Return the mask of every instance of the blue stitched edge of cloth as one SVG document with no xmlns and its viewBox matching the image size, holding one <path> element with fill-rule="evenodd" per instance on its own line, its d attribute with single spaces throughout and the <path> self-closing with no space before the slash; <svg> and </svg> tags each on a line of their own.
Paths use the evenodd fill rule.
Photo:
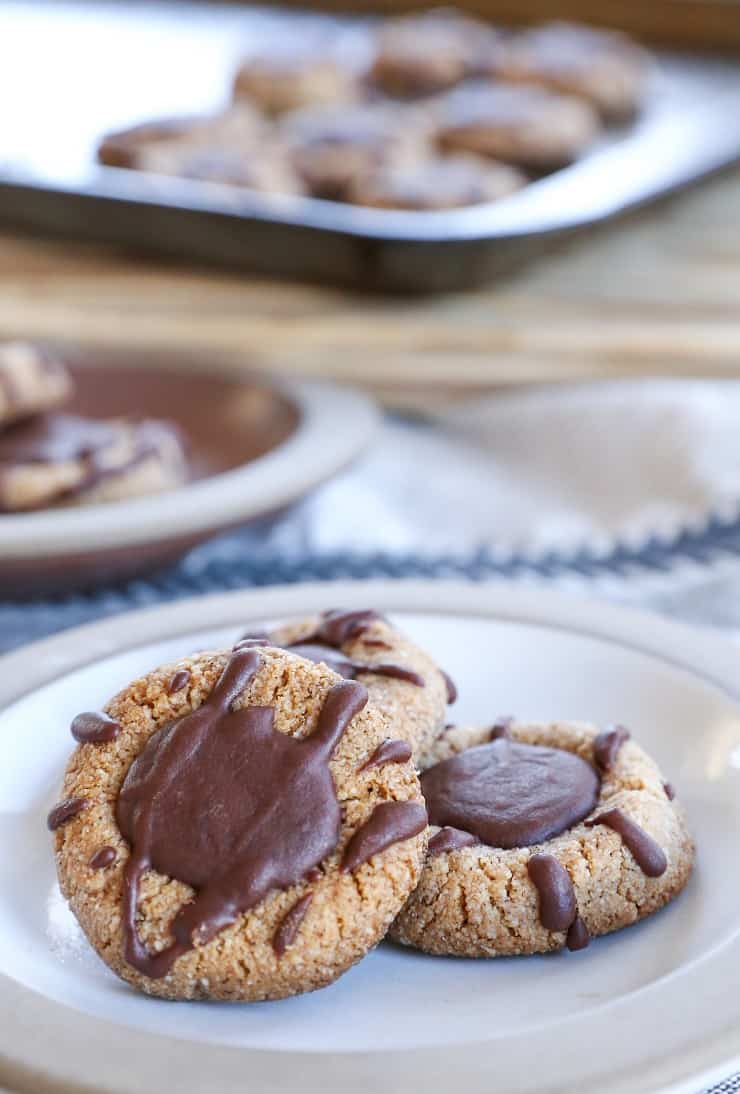
<svg viewBox="0 0 740 1094">
<path fill-rule="evenodd" d="M 701 530 L 687 530 L 667 542 L 654 537 L 638 547 L 620 546 L 603 557 L 585 549 L 567 556 L 553 552 L 536 558 L 502 557 L 485 546 L 458 555 L 375 552 L 363 554 L 341 550 L 316 554 L 282 553 L 249 528 L 238 530 L 195 549 L 179 564 L 162 573 L 98 590 L 17 602 L 0 601 L 0 653 L 73 626 L 122 611 L 155 605 L 183 597 L 235 589 L 305 581 L 382 578 L 461 579 L 480 581 L 496 577 L 513 578 L 531 575 L 547 580 L 572 575 L 583 579 L 668 574 L 681 562 L 707 567 L 724 558 L 740 559 L 740 520 L 728 522 L 713 517 Z"/>
</svg>

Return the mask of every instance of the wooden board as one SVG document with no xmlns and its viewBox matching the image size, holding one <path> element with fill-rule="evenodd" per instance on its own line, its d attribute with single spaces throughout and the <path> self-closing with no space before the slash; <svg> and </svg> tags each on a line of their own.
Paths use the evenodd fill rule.
<svg viewBox="0 0 740 1094">
<path fill-rule="evenodd" d="M 740 53 L 740 0 L 611 0 L 601 0 L 596 4 L 589 0 L 459 0 L 458 6 L 488 20 L 512 25 L 533 23 L 555 19 L 570 19 L 624 30 L 646 41 L 658 44 L 734 53 Z M 431 6 L 427 0 L 323 0 L 321 7 L 327 10 L 391 14 L 425 9 Z M 301 0 L 294 0 L 296 6 L 301 6 Z"/>
<path fill-rule="evenodd" d="M 642 213 L 568 242 L 533 266 L 486 289 L 426 298 L 373 296 L 314 286 L 282 283 L 152 262 L 109 250 L 0 236 L 0 334 L 57 338 L 89 344 L 207 349 L 230 358 L 236 367 L 256 364 L 283 374 L 314 375 L 359 384 L 382 395 L 389 403 L 420 408 L 500 385 L 642 375 L 740 376 L 740 169 L 735 169 Z"/>
</svg>

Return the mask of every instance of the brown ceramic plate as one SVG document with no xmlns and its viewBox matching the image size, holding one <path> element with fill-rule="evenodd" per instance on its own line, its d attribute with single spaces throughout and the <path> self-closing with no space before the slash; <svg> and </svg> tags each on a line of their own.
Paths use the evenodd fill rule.
<svg viewBox="0 0 740 1094">
<path fill-rule="evenodd" d="M 193 478 L 188 485 L 168 492 L 124 501 L 0 516 L 0 596 L 28 596 L 93 585 L 141 574 L 174 561 L 197 543 L 226 528 L 278 512 L 333 475 L 360 452 L 373 432 L 377 418 L 372 403 L 364 396 L 321 383 L 299 382 L 284 388 L 259 377 L 219 371 L 210 359 L 169 360 L 138 355 L 128 364 L 107 351 L 103 354 L 67 355 L 78 387 L 68 409 L 96 417 L 118 416 L 161 417 L 176 421 L 190 441 Z"/>
</svg>

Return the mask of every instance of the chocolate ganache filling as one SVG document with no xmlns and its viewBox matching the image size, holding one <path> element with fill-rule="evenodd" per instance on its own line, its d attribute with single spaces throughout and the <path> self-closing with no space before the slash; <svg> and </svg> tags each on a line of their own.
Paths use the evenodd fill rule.
<svg viewBox="0 0 740 1094">
<path fill-rule="evenodd" d="M 200 707 L 155 732 L 128 771 L 116 805 L 119 829 L 132 847 L 124 878 L 125 959 L 147 977 L 163 977 L 181 954 L 209 940 L 275 889 L 284 890 L 302 881 L 337 846 L 343 821 L 328 762 L 351 720 L 367 703 L 367 692 L 360 683 L 345 681 L 330 689 L 312 734 L 301 740 L 276 731 L 272 706 L 233 707 L 260 667 L 260 651 L 250 648 L 234 651 L 214 689 Z M 195 898 L 182 906 L 170 926 L 174 941 L 159 953 L 150 953 L 141 942 L 136 927 L 137 903 L 140 879 L 149 868 L 194 887 Z"/>
<path fill-rule="evenodd" d="M 468 749 L 430 768 L 421 775 L 421 783 L 431 824 L 460 830 L 474 835 L 480 842 L 496 848 L 508 849 L 529 846 L 552 838 L 580 821 L 592 811 L 598 800 L 600 781 L 597 772 L 577 755 L 564 750 L 517 743 L 504 736 L 483 745 Z"/>
</svg>

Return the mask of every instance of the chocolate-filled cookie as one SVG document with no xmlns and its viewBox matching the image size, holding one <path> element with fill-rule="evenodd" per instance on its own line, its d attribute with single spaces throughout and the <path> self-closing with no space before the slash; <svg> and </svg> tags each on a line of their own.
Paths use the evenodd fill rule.
<svg viewBox="0 0 740 1094">
<path fill-rule="evenodd" d="M 349 190 L 348 200 L 356 204 L 379 208 L 417 210 L 441 210 L 498 201 L 524 186 L 528 180 L 520 171 L 508 165 L 485 161 L 471 156 L 428 157 L 415 163 L 382 167 L 355 181 Z"/>
<path fill-rule="evenodd" d="M 345 200 L 350 189 L 357 180 L 371 171 L 386 165 L 412 162 L 422 156 L 428 147 L 428 131 L 420 116 L 397 107 L 377 103 L 369 105 L 300 110 L 287 115 L 281 121 L 279 133 L 286 146 L 294 168 L 311 195 L 329 200 Z"/>
<path fill-rule="evenodd" d="M 262 1000 L 312 990 L 330 983 L 378 942 L 418 880 L 427 840 L 426 815 L 413 762 L 393 745 L 393 726 L 369 700 L 365 686 L 308 660 L 280 650 L 250 645 L 230 652 L 203 653 L 152 671 L 120 692 L 101 713 L 85 712 L 72 721 L 71 734 L 79 743 L 68 764 L 60 803 L 51 811 L 47 823 L 54 833 L 60 887 L 93 947 L 114 972 L 141 991 L 172 999 Z"/>
<path fill-rule="evenodd" d="M 485 729 L 458 728 L 445 731 L 423 759 L 421 781 L 430 820 L 430 841 L 427 861 L 419 885 L 389 932 L 394 940 L 431 953 L 477 957 L 540 953 L 560 949 L 582 950 L 592 937 L 625 927 L 659 909 L 679 893 L 690 877 L 695 852 L 682 810 L 655 764 L 620 725 L 601 731 L 582 723 L 514 724 L 507 719 Z"/>
<path fill-rule="evenodd" d="M 0 427 L 25 419 L 35 414 L 55 408 L 65 401 L 72 391 L 72 381 L 64 364 L 46 349 L 29 343 L 15 341 L 0 343 Z"/>
<path fill-rule="evenodd" d="M 623 34 L 574 24 L 555 22 L 526 31 L 513 37 L 493 61 L 491 72 L 502 79 L 543 85 L 556 91 L 583 97 L 590 102 L 608 122 L 622 122 L 628 120 L 636 113 L 644 96 L 650 65 L 647 52 Z"/>
<path fill-rule="evenodd" d="M 502 40 L 499 33 L 486 24 L 450 9 L 437 9 L 426 13 L 403 16 L 384 21 L 377 35 L 374 60 L 370 72 L 370 80 L 390 96 L 417 97 L 442 91 L 495 66 L 502 58 Z"/>
<path fill-rule="evenodd" d="M 144 147 L 138 155 L 135 166 L 140 170 L 205 182 L 213 182 L 263 192 L 279 194 L 300 194 L 304 188 L 283 147 L 273 140 L 265 139 L 259 147 L 246 145 L 229 147 L 215 143 L 211 146 L 203 144 L 192 146 L 185 142 L 167 142 Z"/>
<path fill-rule="evenodd" d="M 567 165 L 577 158 L 593 140 L 599 129 L 598 117 L 587 103 L 574 97 L 558 95 L 534 86 L 498 84 L 477 81 L 461 86 L 434 101 L 433 114 L 437 143 L 440 149 L 447 152 L 461 152 L 490 157 L 536 171 L 548 171 Z"/>
<path fill-rule="evenodd" d="M 372 705 L 381 711 L 393 728 L 393 736 L 405 740 L 416 755 L 431 747 L 444 723 L 447 704 L 455 701 L 456 691 L 453 681 L 430 657 L 383 616 L 372 610 L 333 610 L 267 627 L 255 623 L 243 636 L 242 643 L 267 643 L 286 649 L 303 658 L 326 665 L 345 678 L 360 680 L 368 691 Z"/>
<path fill-rule="evenodd" d="M 58 505 L 79 505 L 111 501 L 159 492 L 182 484 L 189 478 L 189 465 L 184 440 L 175 426 L 161 421 L 130 422 L 124 419 L 96 420 L 59 412 L 53 412 L 10 426 L 0 436 L 0 511 L 23 511 Z"/>
<path fill-rule="evenodd" d="M 350 102 L 358 95 L 358 78 L 351 68 L 316 48 L 267 51 L 246 59 L 238 69 L 234 82 L 234 96 L 237 100 L 248 98 L 268 114 L 276 115 L 304 107 Z"/>
</svg>

